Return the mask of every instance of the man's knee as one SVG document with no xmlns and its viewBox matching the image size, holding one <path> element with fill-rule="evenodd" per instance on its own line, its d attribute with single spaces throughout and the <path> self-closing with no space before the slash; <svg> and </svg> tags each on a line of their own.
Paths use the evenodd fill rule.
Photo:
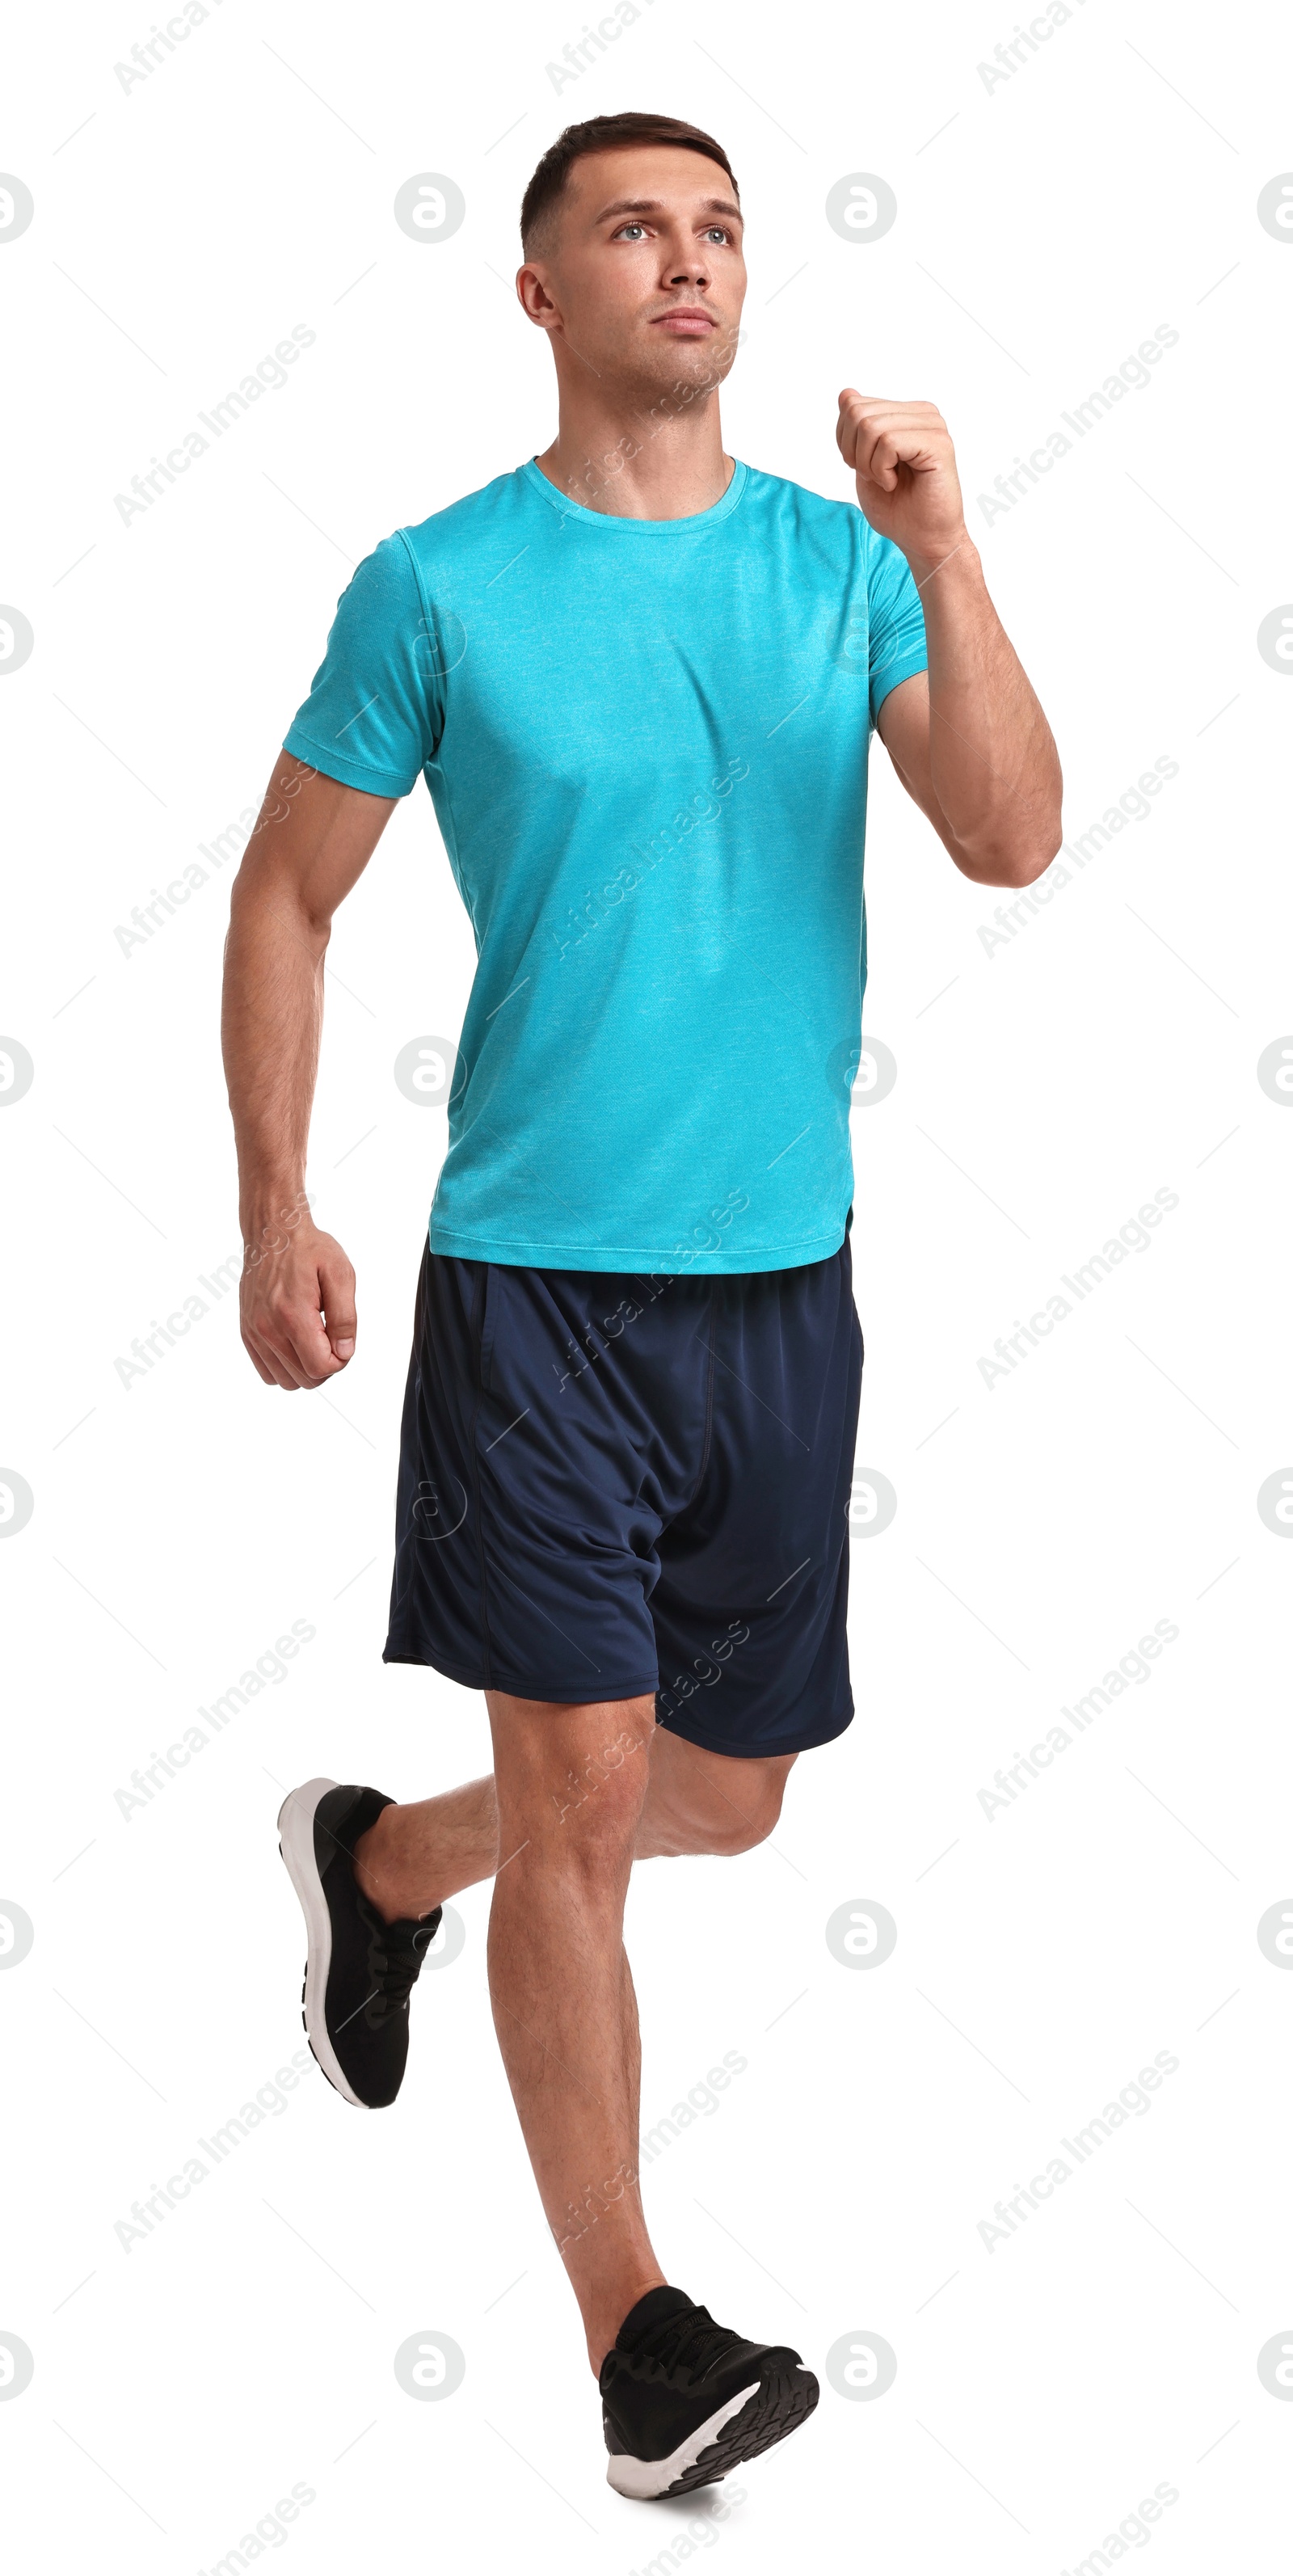
<svg viewBox="0 0 1293 2576">
<path fill-rule="evenodd" d="M 617 1867 L 632 1849 L 646 1786 L 654 1715 L 653 1702 L 643 1700 L 600 1705 L 587 1709 L 511 1703 L 510 1715 L 522 1708 L 522 1723 L 510 1725 L 509 1757 L 499 1764 L 499 1799 L 519 1833 L 579 1868 Z"/>
</svg>

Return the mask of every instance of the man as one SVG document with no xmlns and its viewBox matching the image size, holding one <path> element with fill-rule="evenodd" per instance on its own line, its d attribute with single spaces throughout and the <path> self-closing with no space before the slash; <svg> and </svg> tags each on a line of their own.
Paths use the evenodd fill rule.
<svg viewBox="0 0 1293 2576">
<path fill-rule="evenodd" d="M 676 119 L 623 114 L 567 129 L 525 192 L 518 296 L 556 361 L 559 429 L 546 453 L 375 548 L 347 589 L 233 890 L 224 1043 L 241 1172 L 244 1342 L 263 1381 L 288 1389 L 325 1384 L 357 1348 L 352 1265 L 306 1210 L 304 1172 L 329 926 L 398 801 L 424 773 L 479 947 L 420 1282 L 403 1427 L 388 1659 L 426 1664 L 487 1696 L 493 1775 L 406 1807 L 360 1784 L 306 1783 L 282 1808 L 282 1850 L 308 1919 L 305 2025 L 321 2067 L 350 2103 L 390 2104 L 406 2062 L 409 1992 L 448 1897 L 493 1876 L 488 1958 L 495 2026 L 540 2195 L 576 2295 L 602 2397 L 611 2484 L 632 2497 L 672 2494 L 717 2479 L 806 2420 L 818 2385 L 791 2348 L 744 2340 L 667 2281 L 648 2237 L 637 2179 L 639 2042 L 621 1915 L 635 1859 L 748 1850 L 773 1829 L 791 1764 L 848 1726 L 847 1510 L 862 1350 L 850 1283 L 850 1092 L 860 1053 L 866 770 L 872 728 L 962 873 L 985 885 L 1028 885 L 1059 847 L 1060 770 L 1047 724 L 991 605 L 965 524 L 949 434 L 933 406 L 843 393 L 836 435 L 861 503 L 826 501 L 724 453 L 717 391 L 734 358 L 745 283 L 738 187 L 719 144 Z"/>
</svg>

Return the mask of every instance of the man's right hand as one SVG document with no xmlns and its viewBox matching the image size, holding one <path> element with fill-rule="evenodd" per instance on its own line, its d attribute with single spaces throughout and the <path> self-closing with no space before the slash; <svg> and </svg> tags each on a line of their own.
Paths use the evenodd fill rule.
<svg viewBox="0 0 1293 2576">
<path fill-rule="evenodd" d="M 247 1249 L 240 1290 L 242 1340 L 262 1381 L 290 1391 L 318 1386 L 344 1368 L 354 1354 L 356 1339 L 355 1271 L 337 1240 L 314 1227 L 307 1214 L 298 1224 L 269 1225 Z"/>
</svg>

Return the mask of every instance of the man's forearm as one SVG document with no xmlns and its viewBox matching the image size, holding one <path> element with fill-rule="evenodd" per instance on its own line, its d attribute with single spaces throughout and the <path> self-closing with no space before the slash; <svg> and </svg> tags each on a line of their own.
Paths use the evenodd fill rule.
<svg viewBox="0 0 1293 2576">
<path fill-rule="evenodd" d="M 923 605 L 927 635 L 931 777 L 964 873 L 983 882 L 1027 882 L 1047 866 L 1060 846 L 1061 771 L 1048 723 L 988 595 L 978 551 L 968 537 L 942 563 L 911 562 Z"/>
<path fill-rule="evenodd" d="M 328 933 L 312 924 L 293 891 L 269 877 L 235 884 L 226 954 L 222 1028 L 223 1053 L 238 1156 L 240 1217 L 247 1253 L 266 1248 L 287 1213 L 303 1209 L 306 1154 L 323 1015 L 323 961 Z"/>
</svg>

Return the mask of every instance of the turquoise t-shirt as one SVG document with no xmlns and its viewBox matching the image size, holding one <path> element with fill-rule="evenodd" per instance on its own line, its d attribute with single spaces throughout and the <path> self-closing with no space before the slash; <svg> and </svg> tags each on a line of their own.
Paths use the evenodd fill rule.
<svg viewBox="0 0 1293 2576">
<path fill-rule="evenodd" d="M 339 602 L 324 661 L 285 741 L 301 762 L 375 796 L 404 797 L 424 773 L 479 953 L 449 1105 L 447 1150 L 430 1218 L 432 1250 L 502 1264 L 651 1273 L 760 1271 L 814 1262 L 840 1247 L 853 1192 L 848 1091 L 857 1062 L 865 968 L 863 865 L 869 738 L 884 696 L 927 664 L 922 609 L 906 559 L 858 510 L 737 462 L 725 495 L 704 513 L 666 521 L 604 515 L 570 501 L 530 461 L 421 523 L 388 536 L 359 566 Z"/>
</svg>

